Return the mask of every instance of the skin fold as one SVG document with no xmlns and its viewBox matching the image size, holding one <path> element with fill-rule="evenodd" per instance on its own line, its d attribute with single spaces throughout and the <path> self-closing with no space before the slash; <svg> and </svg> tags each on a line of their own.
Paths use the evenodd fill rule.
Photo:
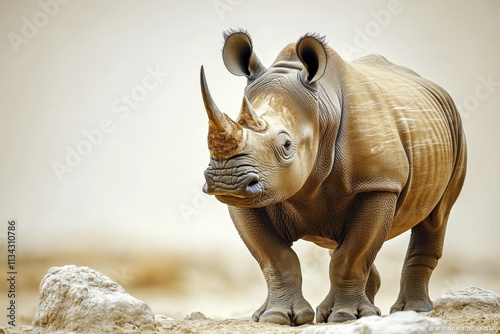
<svg viewBox="0 0 500 334">
<path fill-rule="evenodd" d="M 384 241 L 411 229 L 411 237 L 401 276 L 400 293 L 390 312 L 404 310 L 429 311 L 433 308 L 428 293 L 429 279 L 441 255 L 448 216 L 462 188 L 466 171 L 466 143 L 460 116 L 450 96 L 440 87 L 406 68 L 393 64 L 380 55 L 370 55 L 351 62 L 345 61 L 316 34 L 307 34 L 284 48 L 269 69 L 264 67 L 254 52 L 250 36 L 244 30 L 225 32 L 223 60 L 230 73 L 248 78 L 238 120 L 232 120 L 218 109 L 209 92 L 203 68 L 201 72 L 202 94 L 209 120 L 208 148 L 211 154 L 203 190 L 228 206 L 231 218 L 243 241 L 259 264 L 267 284 L 268 294 L 263 305 L 252 315 L 255 321 L 294 325 L 316 322 L 341 322 L 381 312 L 373 303 L 380 284 L 380 277 L 373 263 Z M 330 287 L 325 287 L 326 296 L 315 312 L 302 295 L 302 280 L 299 259 L 290 246 L 299 239 L 307 240 L 330 250 Z"/>
</svg>

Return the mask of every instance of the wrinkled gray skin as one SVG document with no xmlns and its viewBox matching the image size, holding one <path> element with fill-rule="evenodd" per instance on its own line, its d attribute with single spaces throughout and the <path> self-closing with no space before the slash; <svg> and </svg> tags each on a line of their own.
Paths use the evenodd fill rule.
<svg viewBox="0 0 500 334">
<path fill-rule="evenodd" d="M 378 55 L 371 55 L 352 62 L 345 61 L 316 35 L 308 34 L 283 49 L 271 67 L 266 69 L 253 51 L 251 39 L 244 31 L 230 31 L 225 34 L 224 63 L 231 73 L 248 77 L 240 117 L 235 122 L 218 110 L 208 91 L 203 70 L 201 74 L 202 93 L 209 118 L 208 144 L 211 156 L 205 175 L 204 191 L 228 205 L 231 217 L 241 237 L 261 267 L 269 292 L 264 303 L 252 316 L 255 321 L 299 325 L 314 321 L 314 311 L 303 296 L 300 263 L 290 245 L 298 239 L 308 240 L 330 250 L 330 290 L 316 311 L 316 322 L 340 322 L 380 313 L 373 300 L 380 285 L 380 278 L 373 262 L 383 242 L 411 229 L 411 238 L 401 276 L 400 293 L 390 312 L 403 310 L 430 311 L 433 306 L 428 294 L 429 279 L 442 253 L 444 235 L 449 213 L 462 187 L 466 170 L 466 144 L 460 117 L 452 100 L 443 89 L 406 68 L 395 65 Z"/>
</svg>

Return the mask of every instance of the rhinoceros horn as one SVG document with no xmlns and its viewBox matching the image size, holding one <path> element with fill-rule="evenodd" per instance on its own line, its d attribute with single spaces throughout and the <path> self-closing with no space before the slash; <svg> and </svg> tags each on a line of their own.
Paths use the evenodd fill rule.
<svg viewBox="0 0 500 334">
<path fill-rule="evenodd" d="M 243 148 L 243 129 L 241 125 L 235 122 L 228 116 L 220 111 L 211 96 L 206 80 L 203 65 L 200 72 L 200 82 L 204 104 L 209 120 L 208 147 L 210 152 L 213 157 L 228 157 L 239 153 Z"/>
<path fill-rule="evenodd" d="M 243 99 L 241 111 L 238 118 L 237 123 L 246 128 L 259 132 L 265 131 L 267 127 L 267 123 L 263 119 L 257 115 L 249 101 L 245 95 Z"/>
</svg>

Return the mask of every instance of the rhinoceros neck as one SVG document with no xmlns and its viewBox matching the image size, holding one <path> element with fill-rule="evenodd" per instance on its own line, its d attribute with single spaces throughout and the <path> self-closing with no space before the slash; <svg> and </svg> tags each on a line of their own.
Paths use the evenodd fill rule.
<svg viewBox="0 0 500 334">
<path fill-rule="evenodd" d="M 320 135 L 319 140 L 317 160 L 310 178 L 306 184 L 309 183 L 309 187 L 314 187 L 318 188 L 326 186 L 325 182 L 332 172 L 335 161 L 335 149 L 337 138 L 342 120 L 343 100 L 343 92 L 344 88 L 343 84 L 346 73 L 346 66 L 342 58 L 332 49 L 327 47 L 328 58 L 329 62 L 327 69 L 323 77 L 319 81 L 317 87 L 319 122 Z"/>
<path fill-rule="evenodd" d="M 308 179 L 300 191 L 294 196 L 294 200 L 298 203 L 314 203 L 318 201 L 318 197 L 323 196 L 323 188 L 329 186 L 328 179 L 331 175 L 335 161 L 336 143 L 342 116 L 342 104 L 343 106 L 341 81 L 334 77 L 334 79 L 323 80 L 317 85 L 319 134 L 318 151 L 316 160 L 310 175 Z M 326 73 L 327 77 L 334 74 Z"/>
<path fill-rule="evenodd" d="M 328 65 L 325 73 L 320 80 L 321 85 L 322 85 L 329 95 L 335 95 L 339 97 L 342 96 L 344 78 L 345 78 L 347 71 L 346 63 L 345 62 L 336 51 L 326 46 L 326 50 L 328 55 Z"/>
<path fill-rule="evenodd" d="M 337 53 L 331 49 L 327 47 L 329 59 L 329 65 L 322 79 L 315 83 L 316 87 L 317 105 L 318 115 L 317 119 L 319 132 L 317 149 L 316 160 L 310 173 L 308 178 L 299 192 L 294 195 L 287 202 L 294 206 L 305 206 L 316 203 L 323 192 L 323 188 L 328 187 L 328 183 L 324 183 L 330 176 L 334 166 L 335 146 L 342 114 L 343 96 L 342 92 L 343 78 L 345 74 L 345 65 L 343 61 Z M 300 70 L 304 67 L 296 56 L 294 45 L 289 45 L 282 51 L 273 64 L 268 70 L 269 74 L 280 74 L 281 72 L 288 73 L 292 70 Z M 251 86 L 246 88 L 255 89 L 255 87 Z"/>
</svg>

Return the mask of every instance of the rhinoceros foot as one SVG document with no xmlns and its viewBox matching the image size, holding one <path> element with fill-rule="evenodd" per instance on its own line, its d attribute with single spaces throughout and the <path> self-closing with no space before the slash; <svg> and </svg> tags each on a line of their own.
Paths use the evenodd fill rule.
<svg viewBox="0 0 500 334">
<path fill-rule="evenodd" d="M 418 312 L 427 312 L 432 311 L 433 307 L 432 303 L 427 295 L 423 295 L 422 297 L 418 299 L 409 297 L 400 296 L 390 310 L 390 314 L 398 311 L 408 311 L 412 310 Z"/>
<path fill-rule="evenodd" d="M 252 315 L 253 320 L 257 322 L 264 322 L 291 326 L 296 324 L 297 326 L 313 322 L 314 318 L 314 311 L 308 302 L 302 297 L 297 297 L 292 300 L 275 301 L 270 301 L 268 297 L 263 305 Z"/>
<path fill-rule="evenodd" d="M 350 304 L 336 305 L 331 302 L 332 298 L 327 297 L 317 308 L 316 317 L 316 323 L 333 322 L 338 323 L 357 319 L 365 316 L 374 315 L 380 315 L 381 313 L 379 308 L 374 305 L 365 297 L 358 301 L 356 301 Z"/>
</svg>

